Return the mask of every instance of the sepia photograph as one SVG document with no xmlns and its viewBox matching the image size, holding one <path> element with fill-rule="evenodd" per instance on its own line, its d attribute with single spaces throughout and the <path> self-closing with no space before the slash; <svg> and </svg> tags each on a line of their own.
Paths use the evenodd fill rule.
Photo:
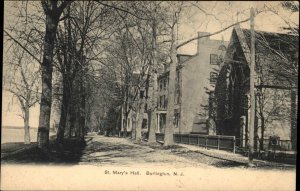
<svg viewBox="0 0 300 191">
<path fill-rule="evenodd" d="M 299 1 L 125 1 L 79 0 L 4 0 L 3 5 L 2 95 L 1 130 L 1 190 L 201 190 L 253 190 L 296 191 L 299 48 Z"/>
</svg>

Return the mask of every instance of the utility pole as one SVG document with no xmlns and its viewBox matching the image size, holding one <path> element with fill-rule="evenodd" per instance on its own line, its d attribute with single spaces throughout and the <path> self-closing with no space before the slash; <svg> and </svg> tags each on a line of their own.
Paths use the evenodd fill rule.
<svg viewBox="0 0 300 191">
<path fill-rule="evenodd" d="M 255 91 L 254 87 L 255 75 L 255 40 L 254 21 L 254 17 L 255 15 L 253 7 L 252 7 L 250 11 L 250 27 L 251 35 L 250 63 L 250 120 L 248 129 L 249 133 L 249 137 L 248 148 L 249 148 L 248 159 L 249 159 L 248 164 L 249 166 L 253 166 L 253 162 L 254 144 L 254 131 L 255 111 Z"/>
</svg>

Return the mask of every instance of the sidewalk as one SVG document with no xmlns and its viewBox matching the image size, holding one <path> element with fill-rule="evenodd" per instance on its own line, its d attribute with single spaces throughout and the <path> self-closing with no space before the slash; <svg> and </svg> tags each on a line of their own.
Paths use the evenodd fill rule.
<svg viewBox="0 0 300 191">
<path fill-rule="evenodd" d="M 203 154 L 204 155 L 220 159 L 234 162 L 239 163 L 246 165 L 248 164 L 248 157 L 243 155 L 225 151 L 221 150 L 213 149 L 208 149 L 201 147 L 192 145 L 182 144 L 176 144 L 178 145 L 187 149 L 187 150 Z M 266 167 L 295 167 L 295 165 L 284 164 L 282 163 L 273 162 L 262 160 L 254 159 L 253 162 L 257 167 L 263 166 Z"/>
</svg>

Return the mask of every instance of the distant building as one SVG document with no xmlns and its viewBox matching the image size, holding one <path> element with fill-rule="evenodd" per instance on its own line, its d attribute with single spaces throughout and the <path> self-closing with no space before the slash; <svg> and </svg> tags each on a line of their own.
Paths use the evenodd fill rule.
<svg viewBox="0 0 300 191">
<path fill-rule="evenodd" d="M 130 136 L 132 132 L 133 127 L 137 125 L 138 120 L 139 116 L 139 112 L 138 111 L 140 98 L 141 96 L 145 96 L 146 91 L 144 86 L 138 88 L 139 85 L 142 80 L 139 72 L 135 72 L 131 77 L 130 84 L 128 84 L 129 90 L 127 97 L 128 98 L 124 97 L 125 100 L 122 106 L 121 125 L 121 135 L 124 136 Z M 148 103 L 146 102 L 145 106 L 145 110 L 143 114 L 142 131 L 143 132 L 147 132 L 148 130 L 148 120 L 147 107 Z M 147 94 L 151 95 L 151 83 Z"/>
<path fill-rule="evenodd" d="M 227 42 L 220 40 L 214 40 L 207 37 L 198 39 L 197 52 L 195 55 L 190 55 L 178 54 L 177 57 L 176 82 L 176 87 L 174 100 L 175 104 L 174 113 L 175 126 L 174 133 L 197 133 L 208 134 L 209 132 L 206 123 L 209 117 L 209 95 L 213 94 L 216 81 L 218 74 L 220 64 L 223 60 L 222 55 L 226 52 Z M 167 106 L 172 100 L 168 100 L 168 93 L 169 71 L 166 66 L 166 71 L 158 77 L 158 94 L 157 101 L 158 99 L 157 108 L 157 132 L 163 132 L 166 125 Z M 198 32 L 199 37 L 210 33 Z"/>
<path fill-rule="evenodd" d="M 158 85 L 157 102 L 157 128 L 156 132 L 159 133 L 163 133 L 166 126 L 166 119 L 168 100 L 168 93 L 169 75 L 169 71 L 166 71 L 158 77 L 158 82 L 157 80 Z"/>
<path fill-rule="evenodd" d="M 267 139 L 273 136 L 279 137 L 281 140 L 285 140 L 284 144 L 285 149 L 295 148 L 297 140 L 297 112 L 298 64 L 299 38 L 293 35 L 255 31 L 255 52 L 256 56 L 255 79 L 256 94 L 255 117 L 255 126 L 254 130 L 255 136 L 255 147 L 258 148 L 259 144 L 258 140 Z M 237 137 L 237 144 L 245 147 L 248 139 L 249 107 L 249 91 L 250 37 L 250 30 L 234 27 L 232 34 L 221 70 L 217 80 L 215 95 L 216 99 L 217 111 L 216 110 L 217 133 L 221 135 L 231 135 Z M 264 149 L 267 145 L 261 145 Z"/>
</svg>

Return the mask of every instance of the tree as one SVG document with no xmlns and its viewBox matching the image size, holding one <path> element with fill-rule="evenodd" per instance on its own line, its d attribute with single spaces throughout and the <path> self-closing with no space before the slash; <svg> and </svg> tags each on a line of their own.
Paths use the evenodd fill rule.
<svg viewBox="0 0 300 191">
<path fill-rule="evenodd" d="M 7 52 L 7 53 L 15 55 L 11 59 L 10 63 L 4 65 L 5 70 L 4 77 L 5 77 L 4 81 L 5 89 L 11 93 L 18 99 L 22 113 L 21 117 L 23 118 L 24 122 L 24 144 L 30 144 L 30 131 L 29 122 L 30 112 L 30 108 L 36 104 L 39 100 L 40 93 L 39 92 L 40 85 L 39 82 L 40 72 L 36 65 L 37 65 L 27 53 L 22 49 L 16 45 L 13 45 L 13 50 L 11 53 Z"/>
<path fill-rule="evenodd" d="M 93 101 L 93 96 L 91 94 L 94 88 L 91 87 L 91 84 L 97 84 L 97 71 L 95 68 L 99 69 L 99 67 L 93 62 L 98 61 L 99 54 L 101 56 L 102 49 L 98 49 L 108 37 L 115 23 L 114 22 L 113 12 L 104 6 L 93 1 L 87 1 L 85 2 L 75 2 L 71 5 L 67 7 L 63 13 L 65 19 L 63 23 L 59 25 L 59 29 L 57 34 L 58 38 L 56 52 L 57 67 L 61 73 L 63 82 L 62 107 L 59 129 L 57 136 L 57 141 L 62 143 L 65 133 L 67 120 L 67 116 L 69 116 L 69 137 L 73 131 L 78 136 L 82 138 L 85 134 L 86 123 L 90 113 L 90 107 Z"/>
<path fill-rule="evenodd" d="M 172 6 L 172 16 L 170 20 L 168 25 L 170 28 L 171 37 L 170 54 L 170 68 L 169 77 L 168 98 L 167 115 L 164 141 L 164 146 L 168 146 L 173 144 L 173 135 L 174 121 L 175 123 L 174 116 L 174 111 L 175 89 L 175 85 L 177 58 L 177 42 L 178 44 L 176 37 L 176 26 L 178 23 L 183 3 L 182 5 L 182 2 L 176 6 Z"/>
<path fill-rule="evenodd" d="M 145 78 L 148 67 L 149 59 L 149 46 L 148 41 L 150 33 L 147 30 L 147 21 L 141 21 L 134 17 L 129 15 L 125 12 L 119 12 L 117 9 L 118 19 L 121 21 L 120 26 L 116 27 L 116 32 L 113 37 L 115 42 L 112 42 L 111 48 L 106 49 L 107 56 L 104 61 L 105 66 L 114 66 L 114 70 L 109 69 L 108 72 L 112 74 L 110 77 L 114 76 L 113 80 L 116 87 L 118 100 L 122 102 L 123 124 L 127 124 L 126 120 L 130 112 L 135 110 L 138 117 L 137 120 L 137 124 L 133 126 L 137 129 L 137 134 L 133 129 L 134 138 L 138 140 L 141 139 L 141 133 L 140 128 L 143 116 L 145 105 L 145 94 L 140 98 L 140 94 L 143 88 L 145 88 Z M 133 4 L 135 3 L 128 2 L 128 4 Z M 126 132 L 126 125 L 125 130 Z"/>
<path fill-rule="evenodd" d="M 264 87 L 258 89 L 258 95 L 256 96 L 257 102 L 257 115 L 259 122 L 258 124 L 260 128 L 259 150 L 262 151 L 265 149 L 264 146 L 265 133 L 267 129 L 272 128 L 272 122 L 279 120 L 284 124 L 285 121 L 290 121 L 290 114 L 291 116 L 290 105 L 287 103 L 290 103 L 290 91 L 288 90 L 276 89 L 262 88 Z"/>
<path fill-rule="evenodd" d="M 53 66 L 54 48 L 56 37 L 56 33 L 61 14 L 66 7 L 72 1 L 66 1 L 64 0 L 60 2 L 51 0 L 51 1 L 42 0 L 41 2 L 44 12 L 46 16 L 46 30 L 44 38 L 44 44 L 43 57 L 41 65 L 42 75 L 42 91 L 40 107 L 40 111 L 38 133 L 37 140 L 38 144 L 38 148 L 47 149 L 49 141 L 50 117 L 51 113 L 52 91 L 52 76 Z"/>
<path fill-rule="evenodd" d="M 260 150 L 263 150 L 265 132 L 270 126 L 272 121 L 280 119 L 283 122 L 288 120 L 291 124 L 291 137 L 293 144 L 295 140 L 294 137 L 294 133 L 296 117 L 295 119 L 296 107 L 290 104 L 296 103 L 293 94 L 298 88 L 298 60 L 297 56 L 299 37 L 292 35 L 281 35 L 277 38 L 270 39 L 268 34 L 257 34 L 257 55 L 256 67 L 258 84 L 257 93 L 258 91 L 257 102 L 257 112 L 261 131 L 260 138 Z M 281 49 L 282 46 L 286 48 Z"/>
</svg>

